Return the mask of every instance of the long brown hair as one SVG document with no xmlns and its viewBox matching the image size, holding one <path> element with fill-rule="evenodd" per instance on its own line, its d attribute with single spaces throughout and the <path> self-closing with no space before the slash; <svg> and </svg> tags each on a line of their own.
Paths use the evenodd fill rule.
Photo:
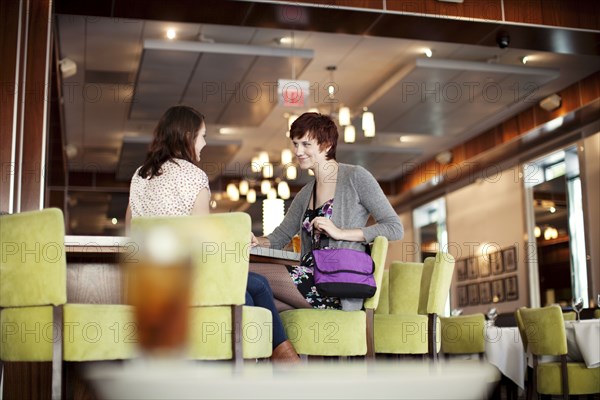
<svg viewBox="0 0 600 400">
<path fill-rule="evenodd" d="M 163 114 L 156 127 L 154 133 L 154 139 L 147 154 L 146 159 L 139 171 L 139 175 L 143 178 L 158 176 L 161 174 L 160 169 L 164 162 L 171 160 L 175 158 L 183 159 L 192 163 L 198 166 L 198 160 L 195 154 L 194 145 L 196 139 L 199 131 L 204 123 L 205 117 L 192 107 L 179 105 L 171 107 Z"/>
</svg>

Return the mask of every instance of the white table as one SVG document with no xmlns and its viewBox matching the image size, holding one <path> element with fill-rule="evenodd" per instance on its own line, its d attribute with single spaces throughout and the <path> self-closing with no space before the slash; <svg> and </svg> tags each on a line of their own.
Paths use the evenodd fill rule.
<svg viewBox="0 0 600 400">
<path fill-rule="evenodd" d="M 565 321 L 566 334 L 568 351 L 568 361 L 585 362 L 587 368 L 596 368 L 600 367 L 600 319 L 595 319 L 591 320 L 571 321 Z"/>
<path fill-rule="evenodd" d="M 501 328 L 493 326 L 486 326 L 485 333 L 485 339 L 486 345 L 485 354 L 488 362 L 497 367 L 501 373 L 513 381 L 522 389 L 524 389 L 524 380 L 526 368 L 526 356 L 518 329 L 514 327 Z"/>
<path fill-rule="evenodd" d="M 146 364 L 140 360 L 116 366 L 97 365 L 88 370 L 86 378 L 97 390 L 102 400 L 115 399 L 308 399 L 470 399 L 488 398 L 498 377 L 497 372 L 492 366 L 478 363 L 450 362 L 431 365 L 422 362 L 408 363 L 353 362 L 349 363 L 311 363 L 289 366 L 275 366 L 269 363 L 253 364 L 247 363 L 237 371 L 231 364 L 215 363 Z"/>
</svg>

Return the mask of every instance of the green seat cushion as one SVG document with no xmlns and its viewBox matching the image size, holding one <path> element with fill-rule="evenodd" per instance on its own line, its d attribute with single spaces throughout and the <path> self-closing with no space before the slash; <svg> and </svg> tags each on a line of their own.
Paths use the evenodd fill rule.
<svg viewBox="0 0 600 400">
<path fill-rule="evenodd" d="M 190 327 L 188 345 L 188 358 L 199 360 L 227 360 L 233 358 L 232 339 L 232 308 L 228 306 L 214 306 L 210 307 L 191 307 L 190 312 Z M 270 357 L 272 353 L 272 313 L 267 309 L 259 307 L 243 306 L 242 321 L 243 358 L 249 359 Z"/>
<path fill-rule="evenodd" d="M 428 317 L 425 315 L 406 315 L 394 314 L 386 315 L 381 314 L 375 315 L 374 324 L 375 349 L 376 353 L 401 354 L 426 354 L 428 351 Z M 437 326 L 438 336 L 437 349 L 439 350 L 441 345 L 439 341 L 439 317 Z"/>
<path fill-rule="evenodd" d="M 586 368 L 586 365 L 582 363 L 567 363 L 569 394 L 574 395 L 600 393 L 600 368 Z M 562 394 L 560 368 L 560 363 L 556 362 L 538 364 L 538 392 L 542 394 Z"/>
<path fill-rule="evenodd" d="M 53 327 L 52 306 L 43 306 L 41 307 L 33 307 L 11 308 L 3 309 L 0 314 L 0 360 L 9 361 L 52 361 L 52 348 L 53 340 L 58 339 L 57 330 Z"/>
<path fill-rule="evenodd" d="M 60 305 L 66 303 L 66 259 L 64 247 L 64 223 L 62 211 L 52 208 L 39 211 L 33 211 L 3 216 L 1 221 L 0 238 L 1 257 L 0 264 L 0 307 Z"/>
<path fill-rule="evenodd" d="M 366 355 L 367 350 L 366 333 L 366 313 L 362 311 L 347 312 L 335 310 L 298 309 L 298 310 L 285 311 L 280 314 L 288 337 L 299 354 L 326 356 L 357 356 Z"/>
<path fill-rule="evenodd" d="M 137 343 L 133 307 L 126 305 L 71 304 L 65 304 L 64 309 L 64 361 L 83 361 L 129 359 L 135 356 Z"/>
<path fill-rule="evenodd" d="M 440 317 L 441 325 L 441 349 L 443 353 L 450 354 L 464 354 L 481 353 L 485 352 L 485 317 L 481 314 L 474 314 L 472 315 L 464 315 L 444 318 Z"/>
</svg>

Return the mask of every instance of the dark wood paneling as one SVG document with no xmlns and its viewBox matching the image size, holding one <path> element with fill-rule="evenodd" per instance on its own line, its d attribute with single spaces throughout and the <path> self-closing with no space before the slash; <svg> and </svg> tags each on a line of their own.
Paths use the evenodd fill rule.
<svg viewBox="0 0 600 400">
<path fill-rule="evenodd" d="M 14 117 L 14 102 L 17 85 L 15 80 L 19 15 L 19 1 L 1 1 L 0 6 L 0 48 L 0 75 L 1 79 L 0 96 L 0 204 L 0 210 L 9 211 L 10 196 L 9 187 L 15 165 L 11 163 L 12 136 Z"/>
<path fill-rule="evenodd" d="M 39 400 L 51 399 L 51 384 L 52 366 L 50 362 L 6 362 L 5 366 L 3 383 L 4 387 L 4 399 L 41 399 Z"/>
<path fill-rule="evenodd" d="M 519 126 L 517 117 L 513 117 L 503 122 L 500 127 L 501 139 L 500 144 L 511 140 L 519 135 Z"/>
<path fill-rule="evenodd" d="M 42 196 L 41 183 L 44 179 L 44 170 L 41 164 L 42 155 L 45 145 L 42 133 L 46 127 L 45 113 L 48 109 L 48 102 L 45 97 L 46 79 L 49 74 L 49 47 L 51 4 L 50 0 L 38 0 L 30 3 L 27 39 L 27 64 L 25 68 L 26 79 L 24 104 L 22 112 L 25 114 L 23 131 L 21 133 L 23 144 L 22 173 L 21 180 L 21 211 L 34 210 L 40 209 Z"/>
<path fill-rule="evenodd" d="M 583 29 L 587 29 L 600 30 L 600 1 L 594 0 L 590 0 L 588 1 L 577 1 L 577 7 L 578 11 L 579 21 L 578 27 Z"/>
<path fill-rule="evenodd" d="M 417 0 L 413 1 L 397 0 L 387 0 L 386 5 L 388 10 L 404 12 L 421 13 L 429 14 L 439 16 L 448 16 L 461 17 L 469 19 L 481 19 L 498 21 L 502 19 L 501 4 L 501 0 L 466 0 L 462 3 L 442 3 L 436 0 Z"/>
<path fill-rule="evenodd" d="M 519 126 L 519 134 L 529 131 L 536 126 L 535 122 L 535 118 L 533 110 L 533 106 L 517 115 Z"/>
<path fill-rule="evenodd" d="M 322 6 L 335 8 L 336 7 L 347 7 L 362 8 L 382 10 L 383 8 L 383 0 L 295 0 L 294 3 L 300 3 L 321 5 Z"/>
<path fill-rule="evenodd" d="M 544 0 L 541 8 L 542 18 L 542 23 L 545 25 L 577 28 L 579 24 L 579 19 L 577 13 L 577 5 L 578 1 L 568 0 Z"/>
<path fill-rule="evenodd" d="M 503 0 L 504 2 L 505 17 L 506 21 L 534 24 L 542 24 L 543 20 L 542 18 L 541 3 L 542 0 Z"/>
<path fill-rule="evenodd" d="M 600 71 L 599 71 L 584 79 L 579 84 L 581 100 L 581 104 L 586 104 L 600 97 Z"/>
</svg>

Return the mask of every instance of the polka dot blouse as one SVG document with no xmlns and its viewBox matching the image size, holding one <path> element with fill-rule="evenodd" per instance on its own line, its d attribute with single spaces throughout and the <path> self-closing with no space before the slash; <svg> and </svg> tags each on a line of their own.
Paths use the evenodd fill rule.
<svg viewBox="0 0 600 400">
<path fill-rule="evenodd" d="M 130 189 L 130 205 L 132 217 L 151 216 L 190 215 L 196 198 L 201 189 L 205 188 L 210 191 L 208 178 L 205 172 L 190 162 L 180 159 L 164 162 L 161 168 L 162 174 L 149 179 L 140 177 L 138 173 L 141 167 L 137 169 L 132 179 Z"/>
</svg>

